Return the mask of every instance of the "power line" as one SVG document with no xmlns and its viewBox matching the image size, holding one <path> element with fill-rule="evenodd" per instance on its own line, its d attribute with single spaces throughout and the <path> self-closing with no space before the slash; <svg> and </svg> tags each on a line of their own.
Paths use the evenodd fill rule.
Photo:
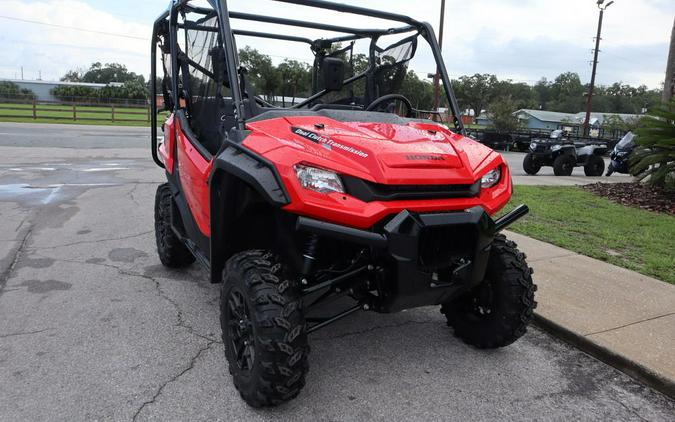
<svg viewBox="0 0 675 422">
<path fill-rule="evenodd" d="M 49 23 L 37 21 L 14 17 L 0 15 L 0 18 L 8 20 L 17 21 L 21 22 L 41 25 L 63 29 L 67 29 L 97 34 L 111 36 L 148 41 L 147 38 L 117 33 L 108 32 L 93 30 L 82 28 L 70 26 Z"/>
<path fill-rule="evenodd" d="M 21 40 L 8 39 L 3 41 L 4 44 L 8 44 L 27 45 L 41 47 L 59 47 L 80 50 L 90 50 L 106 52 L 118 54 L 123 54 L 129 56 L 147 57 L 147 54 L 129 50 L 95 46 L 81 46 L 69 44 L 38 42 L 33 42 Z"/>
</svg>

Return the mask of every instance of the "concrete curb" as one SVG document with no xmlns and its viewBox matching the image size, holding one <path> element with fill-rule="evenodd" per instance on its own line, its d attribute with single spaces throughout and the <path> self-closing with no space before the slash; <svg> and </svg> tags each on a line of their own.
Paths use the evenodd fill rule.
<svg viewBox="0 0 675 422">
<path fill-rule="evenodd" d="M 588 338 L 572 331 L 547 318 L 546 318 L 535 312 L 533 320 L 534 324 L 539 328 L 544 330 L 601 361 L 612 366 L 627 375 L 675 400 L 675 380 L 659 375 L 649 368 L 594 342 Z"/>
</svg>

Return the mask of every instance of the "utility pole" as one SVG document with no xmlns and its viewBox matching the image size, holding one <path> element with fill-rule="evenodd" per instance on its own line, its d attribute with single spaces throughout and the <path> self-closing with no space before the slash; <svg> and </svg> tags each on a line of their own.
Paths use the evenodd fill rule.
<svg viewBox="0 0 675 422">
<path fill-rule="evenodd" d="M 671 35 L 670 49 L 668 59 L 666 72 L 666 76 L 662 100 L 665 103 L 669 102 L 675 95 L 675 20 L 674 23 Z"/>
<path fill-rule="evenodd" d="M 604 0 L 597 0 L 597 5 L 600 11 L 599 13 L 599 17 L 594 55 L 591 80 L 589 91 L 587 97 L 587 107 L 586 114 L 583 126 L 585 135 L 589 135 L 590 118 L 592 110 L 592 99 L 594 92 L 595 83 L 600 43 L 604 11 L 614 3 L 612 0 L 603 7 Z"/>
<path fill-rule="evenodd" d="M 23 66 L 21 66 L 21 80 L 24 80 L 24 77 Z"/>
<path fill-rule="evenodd" d="M 436 113 L 439 107 L 440 87 L 440 69 L 437 68 L 436 73 L 434 76 L 434 92 L 433 111 Z M 445 0 L 441 0 L 440 24 L 439 31 L 439 38 L 438 40 L 440 49 L 442 50 L 443 42 L 444 23 L 445 7 Z M 434 113 L 434 119 L 437 117 Z"/>
</svg>

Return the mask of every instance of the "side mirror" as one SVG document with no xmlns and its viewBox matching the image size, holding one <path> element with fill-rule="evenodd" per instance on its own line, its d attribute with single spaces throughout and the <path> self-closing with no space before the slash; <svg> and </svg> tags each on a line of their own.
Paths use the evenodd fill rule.
<svg viewBox="0 0 675 422">
<path fill-rule="evenodd" d="M 333 57 L 324 57 L 321 68 L 323 77 L 324 89 L 328 91 L 338 91 L 342 89 L 345 75 L 345 65 L 343 60 Z"/>
</svg>

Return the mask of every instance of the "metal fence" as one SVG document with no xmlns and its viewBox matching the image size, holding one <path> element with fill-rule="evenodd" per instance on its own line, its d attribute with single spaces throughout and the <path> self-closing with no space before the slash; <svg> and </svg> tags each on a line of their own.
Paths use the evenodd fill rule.
<svg viewBox="0 0 675 422">
<path fill-rule="evenodd" d="M 97 103 L 77 102 L 25 100 L 19 99 L 0 99 L 0 118 L 16 118 L 37 120 L 41 119 L 108 122 L 127 122 L 150 123 L 151 109 L 146 101 L 141 104 Z"/>
</svg>

